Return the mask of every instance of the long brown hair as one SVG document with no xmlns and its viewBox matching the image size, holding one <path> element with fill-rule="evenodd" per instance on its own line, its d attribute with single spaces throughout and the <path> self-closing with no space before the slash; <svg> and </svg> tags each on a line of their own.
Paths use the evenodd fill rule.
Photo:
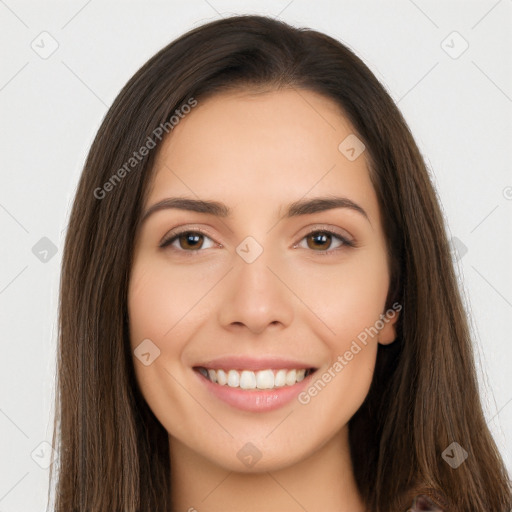
<svg viewBox="0 0 512 512">
<path fill-rule="evenodd" d="M 349 424 L 351 454 L 358 487 L 370 511 L 379 512 L 405 511 L 422 491 L 449 510 L 461 512 L 508 512 L 512 506 L 510 480 L 482 413 L 469 329 L 457 284 L 442 215 L 425 163 L 400 111 L 367 66 L 346 46 L 326 35 L 309 29 L 298 29 L 269 17 L 238 16 L 215 21 L 191 30 L 157 53 L 126 84 L 109 110 L 92 145 L 77 190 L 66 237 L 61 275 L 56 418 L 53 442 L 59 453 L 55 511 L 136 512 L 170 511 L 170 470 L 168 435 L 142 397 L 135 380 L 127 320 L 127 294 L 136 230 L 158 146 L 127 166 L 134 153 L 154 138 L 159 125 L 169 129 L 171 116 L 192 98 L 199 102 L 220 91 L 252 87 L 274 90 L 282 87 L 312 90 L 338 103 L 366 147 L 369 170 L 379 203 L 392 264 L 388 305 L 397 300 L 403 307 L 397 326 L 397 340 L 388 346 L 379 345 L 375 372 L 369 394 Z M 456 442 L 469 454 L 456 470 L 445 461 L 444 451 Z"/>
</svg>

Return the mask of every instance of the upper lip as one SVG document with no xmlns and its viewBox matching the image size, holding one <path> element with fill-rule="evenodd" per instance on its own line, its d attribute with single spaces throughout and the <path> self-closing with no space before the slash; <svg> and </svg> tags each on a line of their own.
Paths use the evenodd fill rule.
<svg viewBox="0 0 512 512">
<path fill-rule="evenodd" d="M 243 356 L 224 356 L 203 362 L 195 365 L 196 368 L 202 367 L 208 369 L 212 369 L 217 370 L 221 369 L 250 370 L 255 371 L 269 369 L 303 369 L 316 368 L 308 363 L 290 359 L 277 357 L 254 358 Z"/>
</svg>

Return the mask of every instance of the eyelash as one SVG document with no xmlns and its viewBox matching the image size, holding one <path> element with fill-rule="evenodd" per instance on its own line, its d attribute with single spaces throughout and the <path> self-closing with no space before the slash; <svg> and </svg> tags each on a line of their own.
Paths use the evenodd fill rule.
<svg viewBox="0 0 512 512">
<path fill-rule="evenodd" d="M 343 248 L 351 248 L 356 247 L 355 242 L 350 240 L 336 232 L 329 229 L 319 229 L 317 228 L 306 234 L 299 242 L 299 243 L 306 238 L 314 234 L 326 234 L 338 239 L 342 244 L 340 247 L 321 251 L 312 251 L 320 256 L 328 256 Z M 211 237 L 204 231 L 200 229 L 186 229 L 181 231 L 173 233 L 163 240 L 160 245 L 162 249 L 166 248 L 176 241 L 182 234 L 201 234 L 211 239 Z M 174 248 L 172 249 L 178 252 L 187 253 L 191 256 L 200 252 L 205 249 L 199 249 L 187 250 Z M 297 243 L 294 248 L 299 245 Z"/>
</svg>

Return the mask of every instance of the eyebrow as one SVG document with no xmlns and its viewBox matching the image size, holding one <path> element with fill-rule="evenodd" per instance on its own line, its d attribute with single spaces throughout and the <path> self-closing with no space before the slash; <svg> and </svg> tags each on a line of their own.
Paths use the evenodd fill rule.
<svg viewBox="0 0 512 512">
<path fill-rule="evenodd" d="M 154 204 L 145 211 L 141 219 L 142 223 L 155 212 L 167 209 L 177 209 L 202 213 L 224 218 L 229 217 L 232 212 L 226 205 L 220 202 L 209 200 L 203 200 L 181 197 L 173 197 L 164 199 Z M 332 196 L 327 197 L 319 197 L 311 199 L 302 199 L 289 204 L 284 214 L 284 218 L 290 218 L 303 215 L 307 215 L 338 208 L 346 208 L 358 212 L 370 222 L 366 211 L 359 205 L 346 197 Z"/>
</svg>

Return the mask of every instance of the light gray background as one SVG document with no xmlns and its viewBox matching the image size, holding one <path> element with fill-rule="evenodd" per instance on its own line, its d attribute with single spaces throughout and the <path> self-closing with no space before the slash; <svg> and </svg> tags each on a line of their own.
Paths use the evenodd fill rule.
<svg viewBox="0 0 512 512">
<path fill-rule="evenodd" d="M 512 194 L 511 151 L 512 129 L 512 73 L 511 58 L 512 0 L 452 1 L 399 0 L 393 2 L 319 1 L 249 1 L 201 0 L 157 2 L 118 2 L 101 0 L 48 2 L 0 1 L 2 61 L 0 76 L 1 136 L 0 226 L 1 230 L 0 303 L 1 354 L 0 359 L 0 512 L 45 510 L 48 470 L 51 453 L 52 424 L 59 271 L 65 228 L 74 192 L 88 148 L 109 105 L 132 74 L 150 57 L 178 35 L 205 22 L 230 14 L 253 13 L 275 15 L 294 25 L 312 27 L 336 37 L 355 50 L 387 88 L 407 120 L 434 177 L 454 244 L 454 253 L 475 336 L 475 350 L 487 421 L 510 471 L 512 467 L 512 407 L 510 322 L 512 318 L 512 245 L 511 238 Z M 51 56 L 47 55 L 55 44 L 59 46 Z M 52 257 L 51 244 L 58 252 Z"/>
</svg>

